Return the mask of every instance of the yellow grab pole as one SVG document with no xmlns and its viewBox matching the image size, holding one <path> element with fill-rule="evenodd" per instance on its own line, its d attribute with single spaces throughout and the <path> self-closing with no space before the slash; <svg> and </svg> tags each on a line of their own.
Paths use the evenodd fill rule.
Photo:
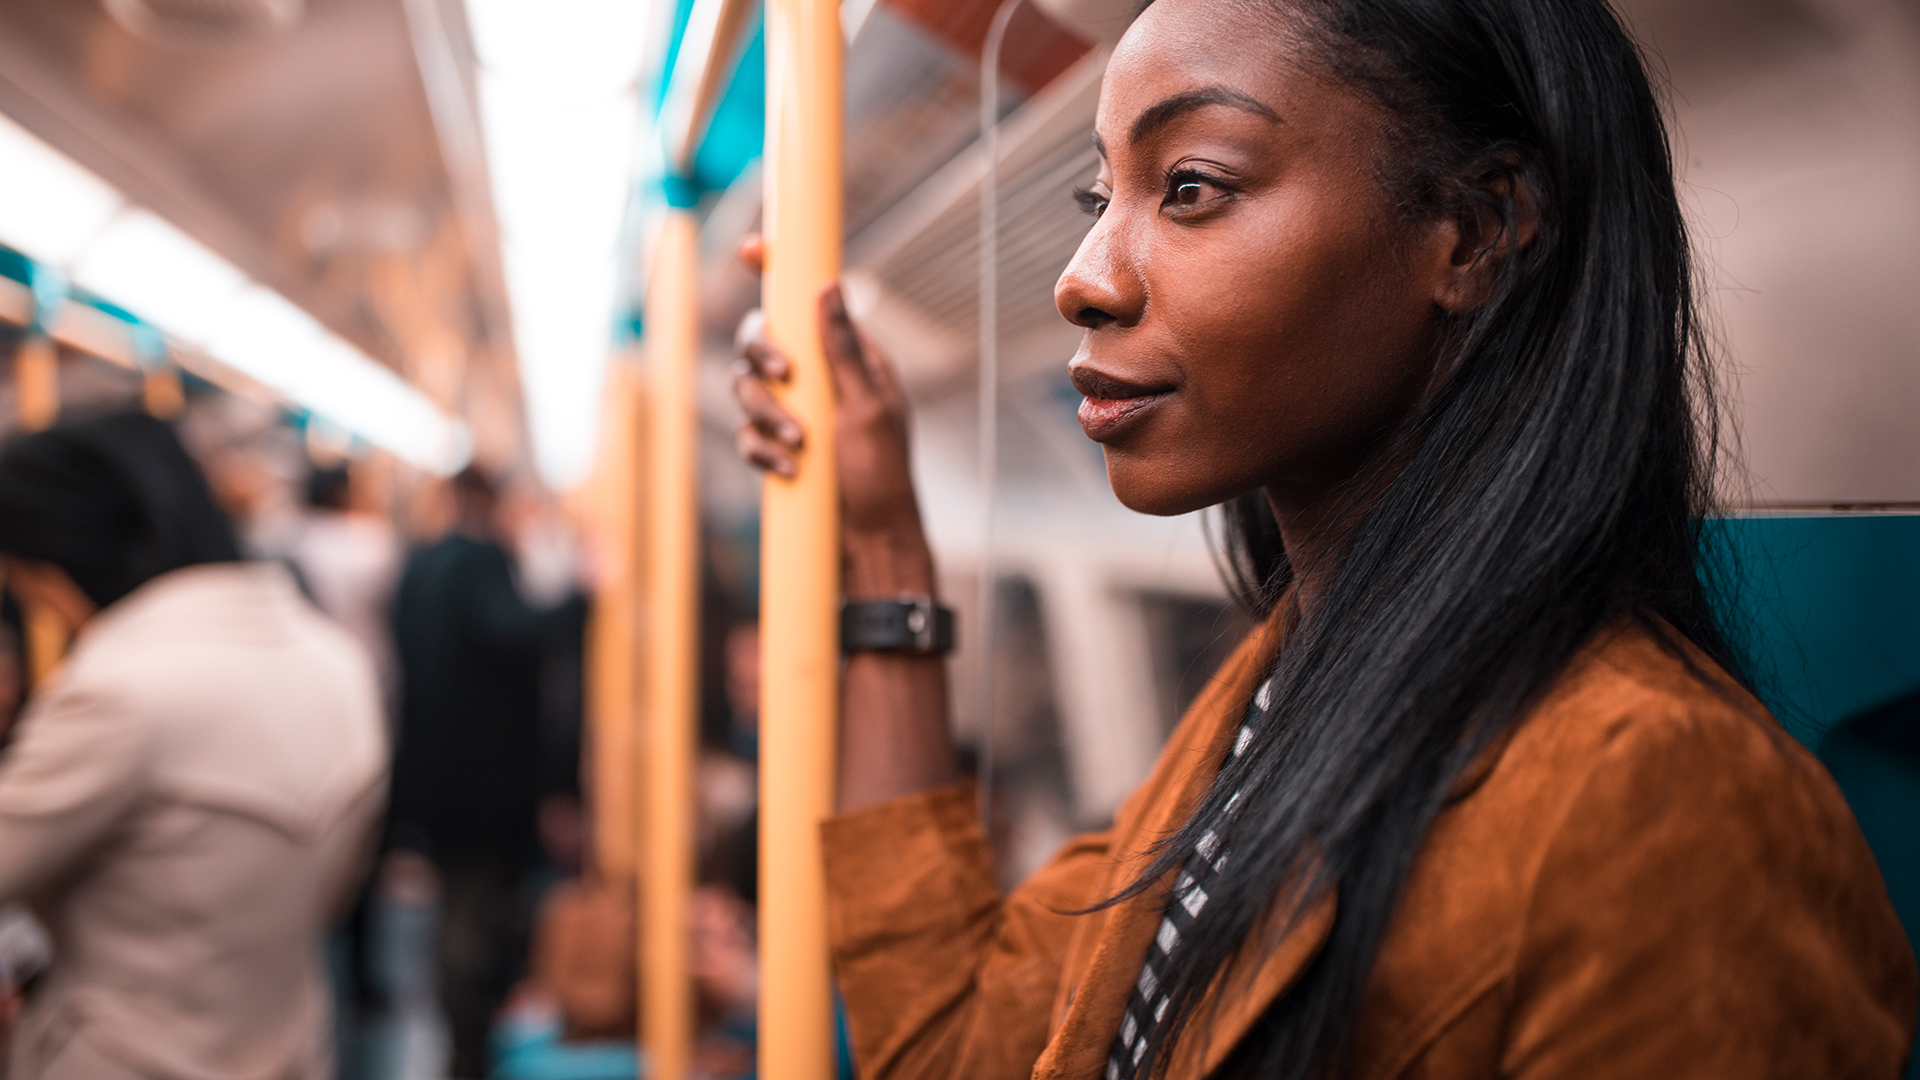
<svg viewBox="0 0 1920 1080">
<path fill-rule="evenodd" d="M 637 802 L 638 614 L 642 536 L 640 526 L 643 397 L 634 363 L 618 362 L 609 371 L 602 425 L 600 462 L 593 489 L 597 582 L 589 634 L 589 742 L 587 768 L 593 835 L 593 868 L 598 881 L 626 888 L 634 882 L 637 866 Z"/>
<path fill-rule="evenodd" d="M 648 550 L 646 603 L 645 764 L 643 869 L 641 873 L 640 1018 L 650 1080 L 686 1080 L 690 1067 L 694 1020 L 689 964 L 689 907 L 694 865 L 693 775 L 698 702 L 698 548 L 696 371 L 699 349 L 697 222 L 688 210 L 670 210 L 660 232 L 647 292 L 645 327 L 649 377 Z"/>
<path fill-rule="evenodd" d="M 22 610 L 24 630 L 24 650 L 27 658 L 29 690 L 37 690 L 55 675 L 62 664 L 72 636 L 72 629 L 54 609 L 38 604 L 25 604 Z"/>
<path fill-rule="evenodd" d="M 807 431 L 794 479 L 767 477 L 762 510 L 761 903 L 762 994 L 759 1053 L 764 1080 L 827 1080 L 834 1075 L 834 1025 L 819 825 L 833 811 L 839 668 L 838 613 L 840 582 L 832 384 L 818 337 L 817 296 L 839 274 L 842 242 L 842 40 L 837 0 L 769 0 L 766 7 L 767 81 L 764 226 L 767 249 L 762 295 L 769 336 L 793 362 L 792 380 L 775 392 Z"/>
<path fill-rule="evenodd" d="M 171 420 L 179 416 L 185 406 L 185 393 L 180 374 L 172 368 L 163 368 L 146 373 L 143 379 L 142 390 L 143 407 L 150 415 L 165 420 Z"/>
<path fill-rule="evenodd" d="M 39 430 L 51 426 L 57 419 L 60 407 L 58 355 L 55 343 L 43 334 L 33 333 L 18 345 L 15 356 L 16 415 L 21 426 L 27 430 Z"/>
<path fill-rule="evenodd" d="M 55 343 L 43 334 L 31 334 L 19 345 L 15 354 L 16 415 L 21 427 L 29 431 L 47 428 L 57 420 L 60 408 L 58 355 Z M 63 661 L 73 630 L 50 608 L 38 605 L 25 605 L 22 612 L 29 683 L 30 688 L 38 688 L 51 678 Z"/>
</svg>

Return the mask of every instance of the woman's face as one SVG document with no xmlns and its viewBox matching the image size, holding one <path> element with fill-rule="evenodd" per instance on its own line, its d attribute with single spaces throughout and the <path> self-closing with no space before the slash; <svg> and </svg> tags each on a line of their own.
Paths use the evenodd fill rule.
<svg viewBox="0 0 1920 1080">
<path fill-rule="evenodd" d="M 1069 372 L 1086 399 L 1078 414 L 1088 436 L 1103 444 L 1113 490 L 1128 507 L 1155 515 L 1185 513 L 1258 488 L 1269 492 L 1285 526 L 1289 507 L 1310 507 L 1365 465 L 1413 410 L 1432 378 L 1438 305 L 1455 276 L 1456 229 L 1409 225 L 1396 215 L 1378 177 L 1380 114 L 1369 100 L 1288 55 L 1293 46 L 1266 5 L 1216 0 L 1158 0 L 1132 26 L 1108 66 L 1095 125 L 1103 166 L 1085 201 L 1099 216 L 1055 290 L 1058 308 L 1087 331 Z"/>
</svg>

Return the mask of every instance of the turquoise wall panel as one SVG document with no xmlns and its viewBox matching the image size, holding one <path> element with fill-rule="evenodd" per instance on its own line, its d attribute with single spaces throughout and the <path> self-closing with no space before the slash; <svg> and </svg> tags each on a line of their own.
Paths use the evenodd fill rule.
<svg viewBox="0 0 1920 1080">
<path fill-rule="evenodd" d="M 1848 717 L 1920 689 L 1920 514 L 1774 514 L 1723 518 L 1712 523 L 1733 559 L 1732 589 L 1723 599 L 1736 642 L 1752 660 L 1761 696 L 1796 736 L 1816 747 L 1826 731 Z"/>
<path fill-rule="evenodd" d="M 1920 941 L 1920 759 L 1910 727 L 1920 720 L 1920 584 L 1920 514 L 1833 514 L 1825 515 L 1758 515 L 1717 520 L 1708 544 L 1731 556 L 1729 587 L 1722 593 L 1723 616 L 1752 660 L 1760 694 L 1791 732 L 1819 753 L 1838 782 L 1880 864 L 1891 899 L 1911 941 Z M 1874 712 L 1873 724 L 1848 726 L 1848 720 Z M 1920 1060 L 1913 1060 L 1907 1080 L 1920 1080 Z"/>
</svg>

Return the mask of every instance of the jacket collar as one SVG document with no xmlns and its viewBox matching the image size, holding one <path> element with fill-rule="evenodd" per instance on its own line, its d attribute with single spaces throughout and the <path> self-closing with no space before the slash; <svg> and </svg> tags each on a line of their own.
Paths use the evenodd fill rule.
<svg viewBox="0 0 1920 1080">
<path fill-rule="evenodd" d="M 1250 634 L 1187 712 L 1148 779 L 1119 815 L 1113 837 L 1116 864 L 1101 898 L 1123 889 L 1150 863 L 1153 844 L 1177 830 L 1210 785 L 1259 678 L 1278 645 L 1279 619 L 1276 613 Z M 1167 903 L 1171 881 L 1163 881 L 1130 900 L 1089 917 L 1080 944 L 1071 950 L 1065 972 L 1076 987 L 1059 1028 L 1034 1069 L 1037 1080 L 1081 1080 L 1104 1075 L 1110 1046 Z M 1182 1042 L 1167 1077 L 1199 1077 L 1216 1069 L 1272 1002 L 1294 984 L 1325 943 L 1334 921 L 1337 899 L 1329 894 L 1300 916 L 1276 944 L 1265 934 L 1250 940 L 1240 975 L 1230 984 L 1217 984 L 1201 1007 L 1209 1022 Z"/>
</svg>

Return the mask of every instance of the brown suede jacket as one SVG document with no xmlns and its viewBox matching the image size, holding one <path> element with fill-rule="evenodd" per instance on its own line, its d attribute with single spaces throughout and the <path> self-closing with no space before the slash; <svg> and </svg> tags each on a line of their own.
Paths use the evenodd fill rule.
<svg viewBox="0 0 1920 1080">
<path fill-rule="evenodd" d="M 1910 1050 L 1917 1011 L 1915 962 L 1872 856 L 1831 777 L 1749 697 L 1716 691 L 1644 628 L 1609 630 L 1577 656 L 1555 687 L 1433 826 L 1392 919 L 1358 1019 L 1355 1078 L 1895 1078 Z M 1074 915 L 1133 881 L 1148 846 L 1174 829 L 1210 780 L 1274 642 L 1270 627 L 1246 641 L 1184 717 L 1150 776 L 1106 831 L 1077 838 L 1012 894 L 1000 894 L 969 789 L 947 788 L 842 816 L 824 825 L 832 949 L 863 1080 L 1098 1078 L 1166 899 L 1165 888 L 1094 914 Z M 1204 1029 L 1182 1040 L 1162 1076 L 1188 1080 L 1212 1074 L 1267 1007 L 1290 986 L 1325 941 L 1338 900 L 1329 899 L 1253 957 L 1251 978 L 1215 992 Z"/>
</svg>

